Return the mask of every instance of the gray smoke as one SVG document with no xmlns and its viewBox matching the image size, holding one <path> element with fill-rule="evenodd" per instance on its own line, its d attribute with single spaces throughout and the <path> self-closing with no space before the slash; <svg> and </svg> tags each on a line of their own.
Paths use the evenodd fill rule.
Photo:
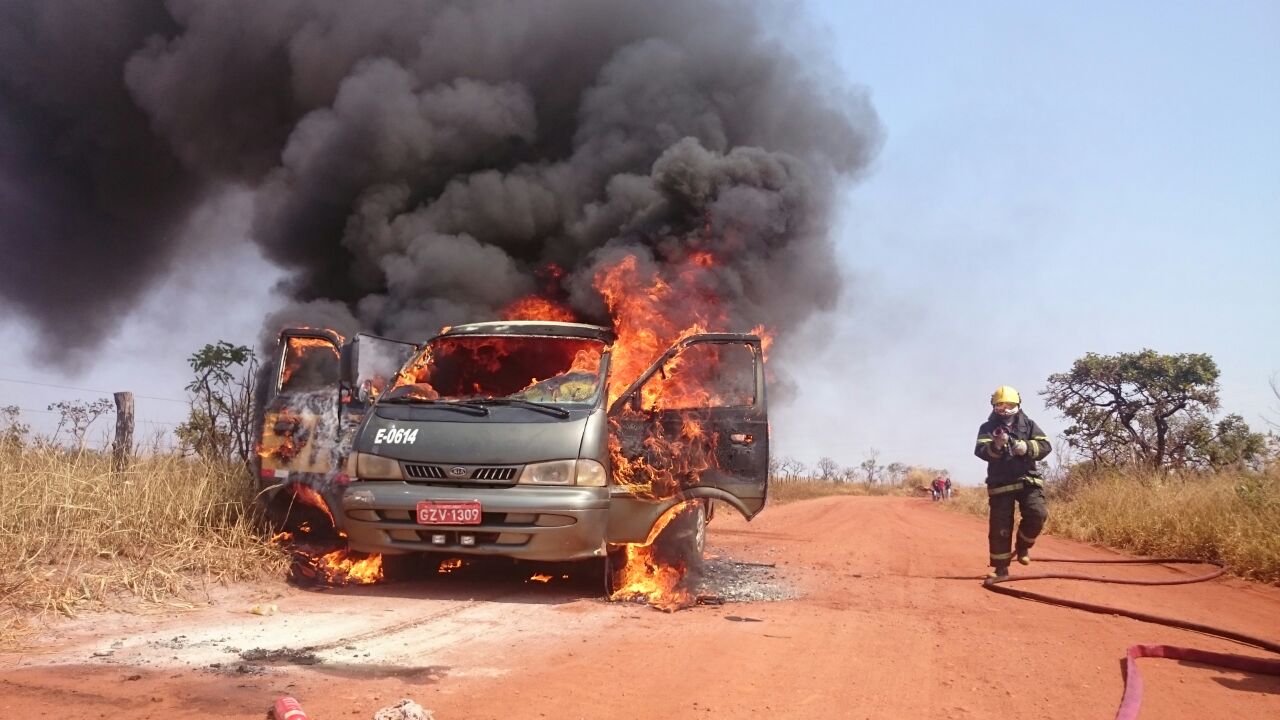
<svg viewBox="0 0 1280 720">
<path fill-rule="evenodd" d="M 31 318 L 49 340 L 87 348 L 100 341 L 168 267 L 183 219 L 210 194 L 232 182 L 255 189 L 253 236 L 270 260 L 289 271 L 286 291 L 297 303 L 270 316 L 268 331 L 286 322 L 308 322 L 421 339 L 444 325 L 490 318 L 511 300 L 546 288 L 536 275 L 553 262 L 567 271 L 553 292 L 588 320 L 609 321 L 591 277 L 598 268 L 630 253 L 659 275 L 680 265 L 692 251 L 709 251 L 720 260 L 705 293 L 724 306 L 736 331 L 764 322 L 780 331 L 835 302 L 840 287 L 827 225 L 836 184 L 864 168 L 880 144 L 880 126 L 863 91 L 820 79 L 829 68 L 797 58 L 768 37 L 757 4 L 680 0 L 401 0 L 359 4 L 341 0 L 171 0 L 165 3 L 30 0 L 0 6 L 0 250 L 6 259 L 0 302 Z"/>
</svg>

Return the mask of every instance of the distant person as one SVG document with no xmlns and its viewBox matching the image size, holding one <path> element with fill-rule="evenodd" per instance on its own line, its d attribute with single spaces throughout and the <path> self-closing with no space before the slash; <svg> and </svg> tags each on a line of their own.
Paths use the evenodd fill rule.
<svg viewBox="0 0 1280 720">
<path fill-rule="evenodd" d="M 940 500 L 945 498 L 945 484 L 942 476 L 936 476 L 931 483 L 931 488 L 934 500 Z"/>
<path fill-rule="evenodd" d="M 944 476 L 944 499 L 950 499 L 952 495 L 952 479 L 948 476 Z"/>
<path fill-rule="evenodd" d="M 1015 555 L 1020 563 L 1026 565 L 1031 562 L 1029 552 L 1042 530 L 1047 517 L 1042 478 L 1037 463 L 1051 452 L 1050 444 L 1042 429 L 1021 410 L 1019 393 L 1010 386 L 1001 386 L 991 396 L 992 413 L 979 429 L 974 453 L 977 457 L 987 462 L 986 482 L 990 505 L 989 524 L 990 577 L 1007 577 L 1010 561 Z M 1021 515 L 1013 551 L 1010 546 L 1013 532 L 1015 502 Z"/>
</svg>

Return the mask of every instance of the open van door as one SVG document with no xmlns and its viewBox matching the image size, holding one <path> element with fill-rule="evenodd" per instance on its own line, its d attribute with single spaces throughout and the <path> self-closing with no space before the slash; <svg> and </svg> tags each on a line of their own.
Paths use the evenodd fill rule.
<svg viewBox="0 0 1280 720">
<path fill-rule="evenodd" d="M 412 343 L 361 333 L 356 335 L 344 353 L 344 380 L 349 379 L 351 383 L 351 404 L 358 404 L 366 408 L 384 391 L 394 384 L 398 371 L 419 351 L 419 346 Z"/>
<path fill-rule="evenodd" d="M 703 498 L 722 500 L 750 519 L 764 509 L 768 488 L 769 435 L 762 340 L 753 334 L 709 333 L 690 336 L 673 345 L 620 395 L 608 411 L 615 438 L 614 504 L 619 510 L 610 512 L 610 542 L 643 542 L 654 521 L 671 506 L 686 499 Z"/>
<path fill-rule="evenodd" d="M 339 405 L 342 386 L 342 337 L 331 331 L 308 328 L 288 328 L 280 333 L 271 373 L 265 379 L 268 384 L 259 436 L 260 476 L 266 481 L 302 480 L 304 476 L 330 476 L 337 472 L 339 460 L 333 453 L 339 437 Z"/>
<path fill-rule="evenodd" d="M 268 372 L 260 381 L 266 385 L 260 397 L 260 424 L 257 429 L 259 485 L 264 488 L 298 485 L 313 488 L 323 499 L 334 528 L 341 529 L 341 516 L 331 511 L 337 508 L 342 488 L 349 480 L 341 472 L 358 425 L 381 390 L 393 381 L 399 369 L 417 349 L 416 345 L 361 333 L 348 342 L 331 330 L 297 327 L 284 329 L 279 335 L 277 352 Z M 291 517 L 287 499 L 280 501 L 282 517 Z"/>
</svg>

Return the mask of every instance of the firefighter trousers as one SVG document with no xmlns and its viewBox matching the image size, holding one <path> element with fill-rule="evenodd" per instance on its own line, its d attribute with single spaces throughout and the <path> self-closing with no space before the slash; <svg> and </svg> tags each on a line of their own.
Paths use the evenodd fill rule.
<svg viewBox="0 0 1280 720">
<path fill-rule="evenodd" d="M 1032 547 L 1043 528 L 1048 516 L 1042 488 L 1036 484 L 1019 482 L 1020 487 L 1007 490 L 1000 487 L 990 488 L 989 541 L 990 565 L 997 568 L 1007 567 L 1015 554 L 1022 555 Z M 1016 533 L 1016 544 L 1011 553 L 1014 532 L 1015 504 L 1021 516 Z"/>
</svg>

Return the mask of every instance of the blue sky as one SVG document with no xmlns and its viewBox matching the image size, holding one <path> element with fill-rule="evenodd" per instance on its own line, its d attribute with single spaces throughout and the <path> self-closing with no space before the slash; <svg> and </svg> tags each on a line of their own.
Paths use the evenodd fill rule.
<svg viewBox="0 0 1280 720">
<path fill-rule="evenodd" d="M 845 191 L 835 232 L 849 288 L 837 311 L 810 329 L 821 345 L 791 365 L 800 394 L 772 411 L 774 451 L 812 463 L 824 455 L 855 466 L 875 447 L 881 459 L 948 468 L 963 483 L 980 483 L 983 466 L 969 454 L 993 387 L 1010 383 L 1023 392 L 1026 408 L 1053 436 L 1064 426 L 1035 396 L 1048 376 L 1089 351 L 1209 352 L 1220 364 L 1223 406 L 1262 429 L 1264 413 L 1280 421 L 1268 380 L 1280 370 L 1280 47 L 1280 3 L 874 3 L 812 2 L 794 6 L 797 26 L 814 25 L 804 44 L 828 51 L 846 82 L 866 87 L 886 129 L 886 144 L 865 178 Z M 0 362 L 0 376 L 106 390 L 126 388 L 159 398 L 182 398 L 187 353 L 214 337 L 253 343 L 276 276 L 240 239 L 248 232 L 246 199 L 233 197 L 191 222 L 228 240 L 217 255 L 186 259 L 102 353 L 103 360 L 76 378 L 45 370 L 14 354 Z M 89 393 L 0 382 L 0 403 L 41 410 L 50 402 Z M 182 419 L 182 403 L 139 399 L 139 416 L 165 424 Z M 17 324 L 0 320 L 20 354 L 34 342 Z M 137 337 L 164 337 L 163 343 L 140 348 Z"/>
<path fill-rule="evenodd" d="M 1064 426 L 1035 396 L 1050 373 L 1067 370 L 1085 352 L 1113 353 L 1150 347 L 1160 352 L 1209 352 L 1220 366 L 1223 405 L 1258 427 L 1276 402 L 1267 383 L 1280 364 L 1280 64 L 1280 4 L 1222 4 L 876 3 L 814 2 L 810 7 L 847 79 L 867 87 L 887 131 L 886 145 L 867 178 L 849 191 L 836 233 L 852 288 L 838 314 L 839 337 L 810 364 L 811 384 L 825 389 L 776 414 L 777 449 L 807 459 L 824 454 L 853 465 L 875 446 L 883 459 L 945 466 L 965 482 L 980 482 L 983 467 L 969 453 L 991 389 L 1006 382 L 1023 391 L 1025 408 L 1053 435 Z M 847 398 L 849 405 L 817 403 L 817 396 Z"/>
</svg>

